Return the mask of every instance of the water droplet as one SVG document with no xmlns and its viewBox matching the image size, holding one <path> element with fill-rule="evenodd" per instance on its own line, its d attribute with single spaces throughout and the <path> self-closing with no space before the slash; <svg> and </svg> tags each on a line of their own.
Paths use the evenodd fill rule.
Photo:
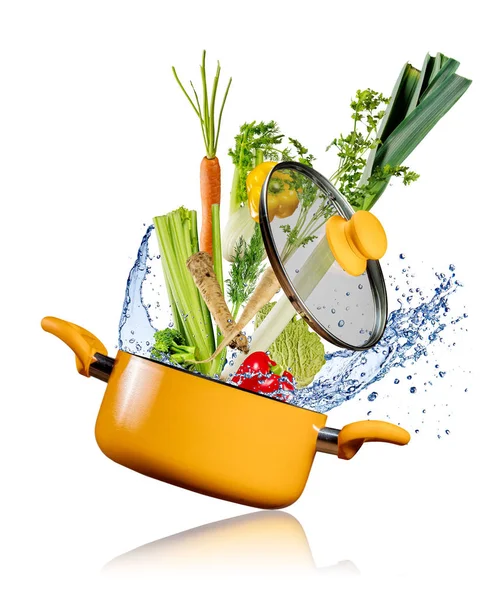
<svg viewBox="0 0 488 600">
<path fill-rule="evenodd" d="M 412 379 L 412 375 L 408 375 L 407 378 L 407 380 L 411 380 Z"/>
<path fill-rule="evenodd" d="M 410 389 L 410 393 L 416 393 L 417 390 L 415 386 L 414 388 L 413 385 Z"/>
<path fill-rule="evenodd" d="M 445 430 L 446 435 L 449 435 L 450 434 L 450 430 L 448 429 Z"/>
<path fill-rule="evenodd" d="M 346 294 L 346 296 L 350 296 L 350 292 L 346 292 L 345 296 Z"/>
<path fill-rule="evenodd" d="M 406 257 L 405 254 L 401 253 L 399 256 L 399 258 L 403 260 Z"/>
<path fill-rule="evenodd" d="M 394 384 L 399 384 L 400 382 L 400 381 L 397 377 L 394 381 Z"/>
<path fill-rule="evenodd" d="M 340 321 L 339 319 L 338 326 L 342 328 L 344 326 L 345 322 L 345 321 L 341 319 Z"/>
<path fill-rule="evenodd" d="M 371 410 L 367 412 L 367 416 L 369 416 L 373 413 L 372 412 Z"/>
<path fill-rule="evenodd" d="M 332 314 L 335 314 L 336 313 L 336 309 L 332 308 L 331 311 Z"/>
<path fill-rule="evenodd" d="M 361 284 L 359 284 L 358 287 L 358 289 L 362 290 L 363 289 L 363 285 Z"/>
<path fill-rule="evenodd" d="M 455 269 L 455 265 L 454 264 L 450 264 L 449 266 L 449 270 L 452 271 L 456 270 Z"/>
<path fill-rule="evenodd" d="M 446 374 L 446 372 L 444 371 L 440 371 L 439 374 L 439 375 L 442 379 Z"/>
<path fill-rule="evenodd" d="M 373 392 L 369 394 L 367 398 L 369 402 L 370 401 L 374 401 L 377 397 L 377 393 L 375 392 Z"/>
<path fill-rule="evenodd" d="M 423 413 L 425 414 L 426 413 L 426 409 L 423 409 L 422 412 Z"/>
<path fill-rule="evenodd" d="M 418 434 L 419 433 L 419 429 L 415 429 L 415 433 Z"/>
<path fill-rule="evenodd" d="M 298 274 L 300 270 L 299 269 L 295 269 L 295 273 L 297 273 Z"/>
</svg>

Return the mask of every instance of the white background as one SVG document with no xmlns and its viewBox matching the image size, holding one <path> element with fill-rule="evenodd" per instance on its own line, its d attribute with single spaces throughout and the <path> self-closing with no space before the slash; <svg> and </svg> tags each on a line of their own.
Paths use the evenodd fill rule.
<svg viewBox="0 0 488 600">
<path fill-rule="evenodd" d="M 195 594 L 229 598 L 253 593 L 259 597 L 334 594 L 370 597 L 451 597 L 479 590 L 485 569 L 486 503 L 485 361 L 486 213 L 486 35 L 479 2 L 340 3 L 310 2 L 136 2 L 99 0 L 26 2 L 2 1 L 0 16 L 0 175 L 2 288 L 1 496 L 2 585 L 5 598 L 184 597 Z M 140 546 L 208 523 L 257 511 L 190 493 L 141 476 L 106 460 L 97 448 L 92 431 L 105 384 L 77 376 L 69 349 L 39 329 L 42 316 L 52 314 L 80 324 L 94 332 L 114 352 L 125 281 L 146 222 L 180 204 L 199 206 L 198 167 L 204 150 L 198 125 L 169 70 L 174 63 L 183 77 L 198 79 L 199 53 L 207 48 L 210 68 L 220 58 L 223 78 L 234 77 L 224 117 L 219 151 L 223 173 L 223 199 L 225 203 L 233 170 L 226 153 L 242 121 L 276 119 L 284 131 L 306 143 L 318 158 L 317 169 L 330 174 L 334 162 L 323 151 L 331 139 L 349 126 L 348 101 L 357 88 L 370 87 L 389 93 L 402 64 L 408 60 L 420 67 L 426 52 L 442 52 L 461 61 L 460 73 L 474 80 L 472 87 L 407 161 L 422 177 L 411 189 L 389 188 L 376 210 L 389 234 L 391 264 L 402 250 L 416 268 L 445 268 L 453 261 L 464 284 L 457 301 L 469 312 L 468 329 L 448 356 L 453 388 L 439 389 L 453 407 L 449 436 L 417 435 L 406 449 L 371 444 L 349 463 L 319 454 L 302 498 L 287 511 L 279 528 L 266 515 L 257 529 L 252 519 L 231 535 L 211 527 L 204 538 L 177 538 L 154 545 L 133 559 L 104 568 L 111 559 Z M 365 416 L 364 402 L 353 402 L 331 412 L 330 425 L 338 427 Z M 296 532 L 294 518 L 300 522 L 308 540 Z M 389 377 L 381 389 L 396 393 Z M 466 384 L 468 394 L 452 393 Z"/>
</svg>

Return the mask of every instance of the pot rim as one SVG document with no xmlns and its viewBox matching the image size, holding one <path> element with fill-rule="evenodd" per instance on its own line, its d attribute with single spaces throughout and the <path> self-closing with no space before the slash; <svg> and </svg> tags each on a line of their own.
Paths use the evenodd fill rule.
<svg viewBox="0 0 488 600">
<path fill-rule="evenodd" d="M 324 415 L 324 413 L 308 408 L 297 406 L 258 392 L 256 392 L 239 388 L 237 385 L 233 385 L 219 379 L 210 378 L 200 373 L 186 370 L 175 365 L 160 362 L 154 359 L 134 354 L 120 349 L 117 351 L 129 355 L 129 356 L 138 358 L 159 366 L 168 368 L 179 372 L 185 375 L 190 375 L 212 383 L 220 384 L 243 393 L 246 393 L 254 395 L 266 400 L 270 400 L 295 409 L 304 410 L 317 414 Z"/>
</svg>

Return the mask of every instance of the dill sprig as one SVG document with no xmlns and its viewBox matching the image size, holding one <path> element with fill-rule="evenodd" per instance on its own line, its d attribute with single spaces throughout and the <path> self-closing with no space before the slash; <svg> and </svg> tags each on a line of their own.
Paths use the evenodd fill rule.
<svg viewBox="0 0 488 600">
<path fill-rule="evenodd" d="M 253 292 L 255 288 L 257 280 L 264 270 L 262 263 L 265 253 L 264 246 L 259 226 L 257 223 L 253 234 L 248 244 L 241 236 L 236 244 L 233 259 L 230 270 L 229 277 L 226 281 L 227 294 L 232 306 L 232 314 L 234 319 L 236 318 L 240 308 L 248 299 Z"/>
</svg>

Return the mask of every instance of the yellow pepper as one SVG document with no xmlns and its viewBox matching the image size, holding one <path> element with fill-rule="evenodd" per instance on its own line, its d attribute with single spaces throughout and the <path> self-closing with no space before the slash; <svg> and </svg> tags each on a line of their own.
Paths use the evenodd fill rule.
<svg viewBox="0 0 488 600">
<path fill-rule="evenodd" d="M 291 177 L 286 173 L 278 171 L 273 174 L 268 186 L 268 191 L 267 204 L 269 220 L 272 221 L 275 216 L 279 218 L 285 218 L 291 216 L 296 209 L 299 203 L 299 199 L 296 190 L 292 189 L 289 184 Z M 252 170 L 247 176 L 246 183 L 249 210 L 252 218 L 259 223 L 259 208 L 261 189 L 269 173 L 277 163 L 269 161 L 261 163 Z"/>
</svg>

